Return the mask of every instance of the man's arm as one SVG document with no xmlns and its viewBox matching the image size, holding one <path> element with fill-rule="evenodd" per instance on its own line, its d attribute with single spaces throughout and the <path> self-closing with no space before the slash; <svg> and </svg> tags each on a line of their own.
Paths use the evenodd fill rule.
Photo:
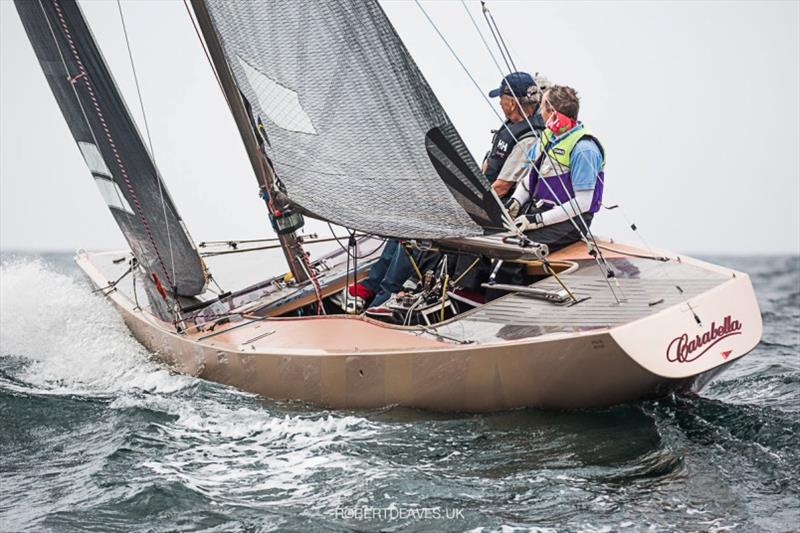
<svg viewBox="0 0 800 533">
<path fill-rule="evenodd" d="M 498 197 L 503 198 L 511 191 L 515 184 L 514 182 L 502 180 L 499 178 L 492 183 L 492 188 L 498 196 Z"/>
<path fill-rule="evenodd" d="M 521 140 L 516 144 L 506 160 L 496 180 L 492 183 L 492 187 L 499 197 L 503 198 L 528 174 L 530 167 L 527 154 L 530 149 L 536 142 L 536 138 L 530 137 Z"/>
</svg>

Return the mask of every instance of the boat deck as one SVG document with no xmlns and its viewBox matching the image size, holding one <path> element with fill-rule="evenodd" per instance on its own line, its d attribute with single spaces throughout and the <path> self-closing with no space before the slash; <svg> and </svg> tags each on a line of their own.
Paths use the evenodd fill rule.
<svg viewBox="0 0 800 533">
<path fill-rule="evenodd" d="M 686 302 L 730 279 L 734 274 L 730 271 L 694 260 L 682 260 L 674 256 L 665 261 L 642 256 L 642 250 L 617 244 L 603 253 L 616 276 L 608 280 L 593 258 L 589 257 L 583 244 L 576 244 L 550 256 L 553 262 L 572 263 L 575 267 L 560 275 L 561 280 L 578 299 L 578 303 L 552 303 L 520 293 L 511 293 L 431 328 L 391 326 L 360 317 L 329 315 L 330 325 L 321 329 L 329 333 L 334 329 L 348 340 L 341 346 L 328 335 L 326 339 L 310 338 L 302 328 L 295 332 L 291 322 L 307 320 L 302 318 L 266 319 L 268 309 L 287 306 L 304 298 L 313 298 L 312 287 L 298 289 L 276 283 L 232 299 L 232 306 L 254 323 L 246 327 L 239 321 L 210 328 L 214 313 L 205 326 L 190 328 L 186 333 L 198 340 L 215 345 L 228 344 L 238 350 L 257 345 L 308 353 L 333 352 L 350 350 L 361 351 L 392 351 L 397 346 L 413 344 L 418 350 L 457 344 L 485 345 L 539 337 L 609 329 L 642 319 L 679 304 L 689 312 Z M 119 278 L 129 266 L 122 259 L 127 254 L 92 254 L 92 263 L 110 281 Z M 322 283 L 334 283 L 338 286 L 345 282 L 344 265 L 335 264 L 320 276 Z M 116 286 L 117 290 L 131 300 L 135 300 L 131 276 L 127 276 Z M 539 290 L 558 291 L 562 288 L 552 276 L 531 285 Z M 147 311 L 147 300 L 139 284 L 138 304 Z M 278 327 L 269 327 L 270 321 Z"/>
<path fill-rule="evenodd" d="M 651 259 L 616 257 L 608 260 L 617 277 L 607 280 L 593 259 L 579 259 L 577 270 L 560 276 L 562 281 L 576 297 L 579 303 L 556 304 L 533 298 L 522 293 L 509 294 L 472 311 L 461 315 L 458 319 L 434 328 L 439 333 L 453 339 L 481 344 L 520 339 L 561 332 L 567 333 L 610 328 L 644 318 L 674 305 L 681 304 L 731 278 L 727 275 L 676 261 L 662 262 Z M 531 285 L 539 290 L 558 291 L 562 287 L 551 277 Z"/>
</svg>

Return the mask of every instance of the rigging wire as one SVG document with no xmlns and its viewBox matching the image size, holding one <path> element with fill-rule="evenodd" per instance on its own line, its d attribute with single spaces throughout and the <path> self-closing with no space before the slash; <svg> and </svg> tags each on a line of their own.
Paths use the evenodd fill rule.
<svg viewBox="0 0 800 533">
<path fill-rule="evenodd" d="M 503 69 L 498 62 L 495 56 L 472 15 L 467 6 L 464 0 L 461 0 L 462 5 L 481 39 L 481 40 L 500 74 L 504 75 Z M 576 217 L 574 216 L 580 216 L 580 211 L 579 206 L 573 205 L 572 198 L 570 198 L 569 205 L 575 215 L 571 216 L 565 212 L 569 217 L 571 219 Z M 537 141 L 541 141 L 541 135 L 538 134 L 532 124 L 528 116 L 524 117 L 528 125 L 537 137 Z M 489 25 L 496 44 L 503 55 L 503 49 L 490 24 Z M 508 87 L 518 106 L 522 107 L 518 97 L 510 86 Z M 489 10 L 485 6 L 485 2 L 481 2 L 484 12 L 484 18 Z M 526 158 L 531 166 L 535 167 L 535 163 L 526 155 Z M 578 227 L 573 224 L 576 230 L 578 230 L 582 237 L 586 237 L 582 231 Z M 511 68 L 506 60 L 504 54 L 504 61 L 509 69 Z M 553 162 L 550 154 L 545 154 L 551 162 Z M 513 137 L 517 140 L 513 133 L 509 130 Z M 551 193 L 555 194 L 551 187 L 550 189 Z M 585 221 L 583 226 L 586 226 Z M 549 184 L 547 184 L 549 189 Z M 487 23 L 488 25 L 488 18 Z"/>
<path fill-rule="evenodd" d="M 609 280 L 614 278 L 614 284 L 621 294 L 623 301 L 627 301 L 627 297 L 614 271 L 601 250 L 589 225 L 586 221 L 576 197 L 570 194 L 563 180 L 564 166 L 550 154 L 548 150 L 542 148 L 542 135 L 534 130 L 529 117 L 525 116 L 526 121 L 537 137 L 542 154 L 554 168 L 558 164 L 559 171 L 557 175 L 558 181 L 573 212 L 586 231 L 580 233 L 589 249 L 589 253 L 595 260 L 605 277 L 606 282 L 617 303 L 621 303 Z M 497 47 L 511 58 L 511 53 L 504 40 L 501 32 L 491 12 L 482 0 L 481 4 L 484 17 L 492 32 Z M 461 0 L 464 8 L 480 35 L 480 31 L 465 3 Z M 494 58 L 490 48 L 483 37 L 482 39 L 487 50 L 492 57 L 499 72 L 503 74 Z M 514 90 L 509 86 L 510 92 L 521 109 L 521 104 Z M 553 195 L 556 196 L 546 179 L 541 179 Z M 599 171 L 596 177 L 602 182 L 602 178 Z M 531 161 L 532 167 L 539 171 L 535 164 Z"/>
<path fill-rule="evenodd" d="M 629 226 L 641 241 L 652 257 L 656 255 L 651 247 L 642 234 L 638 232 L 635 224 L 630 221 L 623 209 L 621 209 L 620 212 L 629 224 Z M 487 13 L 491 20 L 490 28 L 493 23 L 502 43 L 502 47 L 505 48 L 506 53 L 510 54 L 503 40 L 499 29 L 497 26 L 493 16 L 483 0 L 481 0 L 482 9 L 488 25 L 489 21 L 487 17 Z M 701 320 L 687 300 L 685 296 L 684 291 L 676 282 L 674 286 L 683 301 L 691 311 L 696 322 L 700 324 Z M 611 273 L 610 267 L 604 256 L 602 256 L 601 248 L 597 243 L 592 232 L 590 231 L 588 226 L 581 216 L 581 220 L 593 242 L 595 249 L 600 254 L 603 261 L 608 267 Z M 674 282 L 671 273 L 665 266 L 664 270 L 670 280 Z M 600 183 L 605 187 L 604 178 L 598 173 L 597 178 Z M 559 181 L 564 191 L 567 192 L 564 184 L 559 174 Z M 473 19 L 463 0 L 461 0 L 464 7 L 471 19 Z M 561 170 L 565 169 L 562 164 L 556 160 L 556 162 Z M 615 277 L 615 284 L 622 290 L 617 278 Z M 496 41 L 496 44 L 502 51 L 501 44 Z M 553 159 L 549 157 L 552 165 Z M 517 98 L 512 89 L 512 94 Z M 496 60 L 495 63 L 497 65 Z"/>
<path fill-rule="evenodd" d="M 282 248 L 283 244 L 277 243 L 279 244 L 273 244 L 247 248 L 236 248 L 229 250 L 214 251 L 202 252 L 200 253 L 201 257 L 213 257 L 223 255 L 227 255 L 274 249 L 278 248 Z M 303 240 L 302 243 L 307 245 L 316 244 L 334 241 L 338 242 L 339 236 L 333 236 L 335 237 L 312 239 L 314 240 Z M 368 256 L 370 254 L 367 254 L 361 258 Z"/>
<path fill-rule="evenodd" d="M 171 263 L 174 287 L 173 290 L 177 290 L 177 281 L 174 254 L 169 223 L 167 217 L 167 212 L 161 176 L 155 161 L 155 155 L 149 125 L 146 114 L 138 76 L 133 57 L 126 24 L 120 0 L 117 0 L 117 4 L 123 31 L 124 38 L 132 71 L 134 78 L 139 103 L 143 119 L 150 152 L 156 174 L 156 179 L 158 183 L 160 199 L 163 213 L 170 254 Z"/>
<path fill-rule="evenodd" d="M 93 293 L 99 292 L 103 292 L 103 296 L 108 296 L 112 292 L 116 290 L 116 285 L 129 274 L 133 271 L 134 267 L 132 261 L 128 269 L 114 281 L 109 282 L 106 286 L 100 287 L 91 291 Z M 110 289 L 107 293 L 105 289 Z"/>
<path fill-rule="evenodd" d="M 456 53 L 448 41 L 422 6 L 419 0 L 414 0 L 417 5 L 438 35 L 469 78 L 497 118 L 502 122 L 502 124 L 515 140 L 517 140 L 515 136 L 503 119 L 496 110 L 494 106 L 483 93 L 482 89 L 469 70 Z M 583 233 L 575 223 L 562 203 L 559 203 L 559 205 L 568 217 L 577 231 L 584 237 Z M 533 162 L 528 158 L 529 164 Z M 551 192 L 555 195 L 551 188 Z M 517 233 L 521 233 L 518 229 Z M 507 210 L 502 210 L 507 213 Z"/>
<path fill-rule="evenodd" d="M 265 238 L 261 239 L 247 239 L 231 240 L 209 241 L 199 242 L 198 247 L 203 248 L 213 246 L 227 246 L 236 249 L 241 244 L 247 244 L 269 242 L 280 241 L 280 238 Z M 310 233 L 299 237 L 305 242 L 311 242 L 304 239 L 315 239 L 319 236 L 315 233 Z"/>
<path fill-rule="evenodd" d="M 498 48 L 509 71 L 510 72 L 517 72 L 518 70 L 506 45 L 494 20 L 493 15 L 486 6 L 485 1 L 481 0 L 482 13 L 485 19 L 495 41 L 498 42 L 498 38 L 502 45 L 498 44 Z M 466 10 L 466 5 L 463 0 L 462 3 Z M 472 18 L 471 13 L 469 18 Z"/>
<path fill-rule="evenodd" d="M 220 78 L 215 66 L 214 65 L 205 42 L 202 37 L 202 36 L 187 0 L 183 0 L 183 3 L 202 48 L 220 89 L 223 95 L 225 101 L 231 111 L 232 109 L 230 102 L 229 102 Z"/>
</svg>

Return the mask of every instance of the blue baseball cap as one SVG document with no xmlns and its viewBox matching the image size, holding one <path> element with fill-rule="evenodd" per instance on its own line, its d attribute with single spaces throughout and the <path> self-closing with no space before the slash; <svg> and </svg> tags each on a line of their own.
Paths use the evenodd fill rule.
<svg viewBox="0 0 800 533">
<path fill-rule="evenodd" d="M 503 94 L 511 95 L 513 90 L 513 94 L 520 98 L 527 95 L 527 92 L 530 87 L 536 85 L 536 83 L 531 75 L 525 72 L 515 72 L 506 76 L 502 79 L 498 88 L 493 90 L 488 93 L 491 98 L 497 97 Z"/>
</svg>

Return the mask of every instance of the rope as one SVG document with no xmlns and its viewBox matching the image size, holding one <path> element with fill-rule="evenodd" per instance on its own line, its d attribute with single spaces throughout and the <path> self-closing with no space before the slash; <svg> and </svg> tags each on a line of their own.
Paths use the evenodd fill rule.
<svg viewBox="0 0 800 533">
<path fill-rule="evenodd" d="M 458 287 L 459 282 L 465 277 L 468 272 L 469 272 L 477 265 L 481 258 L 477 257 L 464 272 L 460 275 L 456 279 L 453 283 L 453 286 Z"/>
<path fill-rule="evenodd" d="M 301 260 L 301 264 L 310 280 L 314 289 L 317 302 L 317 315 L 325 315 L 327 314 L 325 310 L 320 285 L 315 272 L 308 259 L 308 257 L 302 247 L 298 245 L 299 253 L 296 257 L 297 257 Z"/>
<path fill-rule="evenodd" d="M 568 294 L 574 303 L 578 303 L 578 301 L 574 294 L 570 290 L 567 286 L 560 278 L 555 271 L 550 265 L 549 261 L 543 261 L 543 266 L 548 273 L 554 277 L 554 278 L 559 284 Z"/>
<path fill-rule="evenodd" d="M 653 260 L 661 262 L 666 262 L 671 261 L 669 257 L 655 255 L 650 249 L 651 255 L 638 254 L 624 251 L 613 248 L 606 246 L 601 245 L 600 248 L 610 252 L 625 256 Z"/>
<path fill-rule="evenodd" d="M 445 274 L 443 286 L 441 300 L 442 298 L 442 303 L 440 311 L 440 321 L 444 321 L 446 304 L 447 298 L 447 291 L 449 280 L 449 274 Z"/>
<path fill-rule="evenodd" d="M 351 242 L 353 247 L 353 259 L 354 281 L 354 287 L 358 282 L 358 243 L 355 236 L 356 234 L 354 229 L 350 235 L 349 242 Z"/>
<path fill-rule="evenodd" d="M 418 266 L 411 253 L 406 247 L 401 244 L 400 245 L 406 254 L 415 273 L 420 281 L 421 283 L 423 280 L 423 276 Z"/>
<path fill-rule="evenodd" d="M 346 268 L 345 287 L 344 296 L 345 310 L 349 310 L 350 293 L 349 286 L 350 273 L 351 255 L 349 245 L 349 243 L 347 248 L 344 248 L 346 255 Z M 353 278 L 354 296 L 353 294 L 354 304 L 354 309 L 357 309 L 357 294 L 355 290 L 357 283 L 357 271 Z M 341 247 L 341 245 L 337 238 L 337 242 Z"/>
<path fill-rule="evenodd" d="M 341 237 L 336 235 L 330 222 L 326 222 L 332 234 L 332 240 L 336 241 L 340 248 L 347 253 L 348 251 L 347 247 L 341 243 Z M 358 259 L 363 259 L 374 253 L 374 249 L 372 252 L 368 252 L 363 255 L 358 256 Z M 370 236 L 375 237 L 374 235 L 370 235 L 362 233 L 356 235 L 360 237 L 363 236 Z M 388 239 L 384 237 L 380 238 L 380 239 L 384 244 Z"/>
<path fill-rule="evenodd" d="M 133 289 L 133 293 L 135 305 L 134 310 L 141 309 L 138 299 L 137 289 L 136 284 L 136 275 L 134 274 L 132 278 Z"/>
</svg>

